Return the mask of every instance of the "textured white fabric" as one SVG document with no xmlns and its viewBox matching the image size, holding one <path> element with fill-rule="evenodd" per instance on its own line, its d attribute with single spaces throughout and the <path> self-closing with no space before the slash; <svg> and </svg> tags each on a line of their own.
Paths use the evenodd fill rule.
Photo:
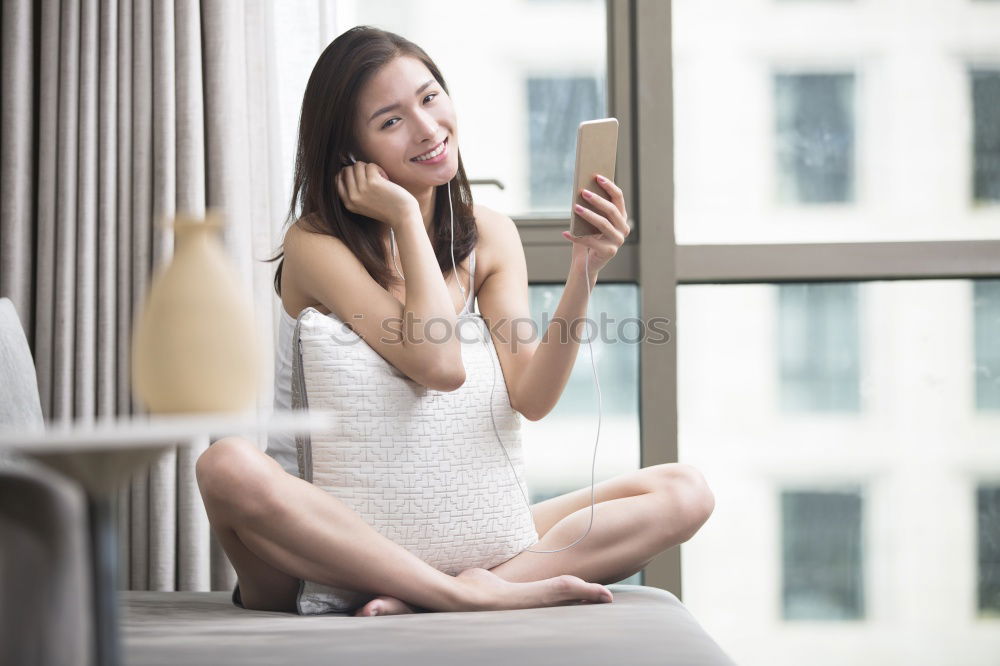
<svg viewBox="0 0 1000 666">
<path fill-rule="evenodd" d="M 274 376 L 274 394 L 273 401 L 275 410 L 283 411 L 292 409 L 291 379 L 292 375 L 292 341 L 297 319 L 289 314 L 279 302 L 280 319 L 277 345 L 275 349 Z M 296 448 L 295 435 L 281 433 L 269 435 L 266 453 L 272 457 L 292 476 L 299 476 Z M 472 311 L 475 297 L 474 283 L 476 266 L 476 254 L 474 248 L 470 254 L 469 285 L 467 291 L 468 296 L 461 315 Z"/>
<path fill-rule="evenodd" d="M 280 318 L 277 343 L 275 349 L 274 372 L 274 391 L 273 404 L 276 411 L 292 410 L 291 382 L 292 374 L 292 338 L 297 321 L 279 304 Z M 287 473 L 298 477 L 298 466 L 296 452 L 295 438 L 293 434 L 271 434 L 268 439 L 266 453 L 274 458 Z"/>
<path fill-rule="evenodd" d="M 521 416 L 511 408 L 498 358 L 483 318 L 475 312 L 463 313 L 458 319 L 467 381 L 452 393 L 429 389 L 404 375 L 335 317 L 309 307 L 300 314 L 294 339 L 300 342 L 301 362 L 293 366 L 293 407 L 335 412 L 335 426 L 297 439 L 299 475 L 342 500 L 382 534 L 450 576 L 470 567 L 490 568 L 509 559 L 539 540 L 528 505 L 520 434 Z M 374 597 L 303 580 L 298 597 L 299 614 L 351 612 Z M 502 447 L 493 428 L 494 418 L 503 443 Z"/>
</svg>

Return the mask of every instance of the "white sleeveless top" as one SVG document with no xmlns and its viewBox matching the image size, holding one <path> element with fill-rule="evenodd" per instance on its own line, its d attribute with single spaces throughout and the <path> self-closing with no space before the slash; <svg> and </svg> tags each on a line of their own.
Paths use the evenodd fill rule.
<svg viewBox="0 0 1000 666">
<path fill-rule="evenodd" d="M 277 345 L 275 351 L 274 382 L 274 409 L 286 411 L 292 409 L 291 383 L 292 377 L 292 343 L 297 319 L 288 314 L 284 307 L 279 304 L 280 318 Z M 291 475 L 299 476 L 295 434 L 271 434 L 269 438 L 266 453 L 272 457 Z M 475 300 L 475 277 L 476 257 L 474 248 L 470 256 L 470 269 L 468 297 L 461 314 L 472 312 Z"/>
</svg>

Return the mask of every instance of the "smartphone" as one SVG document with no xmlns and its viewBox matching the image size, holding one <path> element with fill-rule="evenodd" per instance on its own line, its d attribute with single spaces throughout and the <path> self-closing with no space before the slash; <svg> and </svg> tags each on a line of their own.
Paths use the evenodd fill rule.
<svg viewBox="0 0 1000 666">
<path fill-rule="evenodd" d="M 600 212 L 580 195 L 581 189 L 586 189 L 605 199 L 610 201 L 610 195 L 595 179 L 595 174 L 600 174 L 613 181 L 615 176 L 615 170 L 619 122 L 615 117 L 581 122 L 578 128 L 573 194 L 570 207 L 571 212 L 570 233 L 576 237 L 602 233 L 599 229 L 576 213 L 573 205 L 578 203 L 588 209 Z"/>
</svg>

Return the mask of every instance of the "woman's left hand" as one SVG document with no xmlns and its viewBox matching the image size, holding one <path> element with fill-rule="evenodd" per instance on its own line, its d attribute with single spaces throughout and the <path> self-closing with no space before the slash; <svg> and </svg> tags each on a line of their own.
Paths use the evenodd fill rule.
<svg viewBox="0 0 1000 666">
<path fill-rule="evenodd" d="M 577 237 L 572 236 L 569 231 L 564 231 L 562 235 L 574 244 L 572 251 L 572 264 L 584 271 L 584 261 L 589 261 L 586 267 L 593 282 L 598 273 L 618 251 L 631 230 L 627 222 L 627 214 L 622 191 L 616 184 L 600 175 L 596 175 L 597 182 L 610 194 L 611 201 L 587 190 L 581 190 L 580 195 L 597 210 L 596 212 L 574 203 L 575 212 L 599 230 L 599 234 Z"/>
</svg>

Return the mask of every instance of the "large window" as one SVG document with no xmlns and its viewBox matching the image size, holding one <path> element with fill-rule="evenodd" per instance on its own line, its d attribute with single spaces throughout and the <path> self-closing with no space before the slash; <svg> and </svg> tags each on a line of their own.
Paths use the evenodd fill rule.
<svg viewBox="0 0 1000 666">
<path fill-rule="evenodd" d="M 682 599 L 738 664 L 993 664 L 1000 653 L 1000 520 L 1000 279 L 1000 6 L 995 2 L 814 2 L 714 3 L 710 12 L 698 0 L 672 0 L 667 14 L 672 32 L 669 55 L 655 50 L 656 35 L 643 33 L 656 4 L 638 19 L 639 45 L 670 65 L 672 94 L 641 119 L 673 115 L 673 157 L 662 180 L 641 172 L 637 185 L 647 205 L 638 224 L 648 230 L 648 208 L 672 205 L 676 272 L 678 459 L 701 469 L 716 494 L 716 511 L 699 533 L 681 548 Z M 641 150 L 658 138 L 642 131 L 637 140 L 640 166 L 654 161 Z M 655 86 L 640 57 L 637 87 Z M 672 199 L 654 189 L 669 178 L 675 186 Z"/>
<path fill-rule="evenodd" d="M 685 285 L 678 288 L 679 459 L 701 469 L 716 494 L 716 510 L 703 529 L 681 549 L 684 602 L 740 663 L 895 663 L 936 626 L 936 639 L 956 650 L 955 663 L 980 663 L 987 645 L 963 638 L 992 617 L 1000 588 L 996 479 L 1000 479 L 1000 413 L 976 408 L 980 398 L 969 370 L 976 340 L 1000 340 L 1000 317 L 982 315 L 995 281 L 906 280 L 829 284 L 777 284 Z M 839 365 L 825 360 L 798 373 L 799 401 L 811 407 L 840 393 L 829 386 L 848 385 L 865 409 L 847 415 L 826 409 L 787 411 L 786 378 L 774 371 L 784 357 L 824 359 L 845 327 L 851 329 L 846 376 L 828 369 Z M 788 327 L 795 335 L 782 334 L 781 311 L 789 307 L 813 324 Z M 878 657 L 867 657 L 875 645 L 861 636 L 880 636 Z M 845 301 L 856 314 L 842 314 Z M 906 663 L 935 663 L 932 657 Z M 869 629 L 856 634 L 858 621 Z M 950 629 L 939 624 L 950 617 Z"/>
<path fill-rule="evenodd" d="M 672 83 L 676 239 L 679 244 L 736 244 L 1000 239 L 1000 6 L 995 2 L 949 2 L 945 0 L 894 5 L 876 2 L 715 2 L 709 12 L 696 0 L 672 0 Z M 649 123 L 665 119 L 661 111 Z"/>
</svg>

